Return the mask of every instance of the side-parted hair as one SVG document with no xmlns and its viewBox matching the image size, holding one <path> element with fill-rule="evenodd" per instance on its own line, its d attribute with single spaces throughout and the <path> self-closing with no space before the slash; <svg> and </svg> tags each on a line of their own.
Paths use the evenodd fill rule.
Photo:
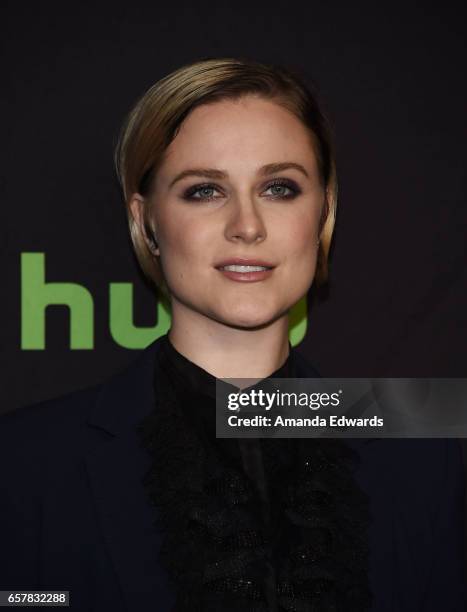
<svg viewBox="0 0 467 612">
<path fill-rule="evenodd" d="M 115 151 L 115 165 L 126 205 L 131 238 L 138 261 L 146 277 L 167 296 L 168 292 L 158 261 L 147 242 L 147 238 L 153 235 L 148 199 L 156 174 L 164 159 L 164 153 L 177 134 L 183 122 L 191 111 L 199 106 L 224 100 L 236 100 L 247 95 L 255 95 L 280 105 L 295 115 L 309 132 L 326 198 L 320 229 L 320 242 L 314 281 L 322 285 L 328 278 L 328 257 L 335 220 L 337 200 L 337 186 L 336 169 L 330 125 L 318 104 L 316 97 L 298 74 L 284 67 L 240 58 L 208 58 L 181 67 L 158 81 L 140 98 L 127 117 L 121 130 Z M 130 208 L 130 201 L 133 193 L 138 193 L 145 198 L 142 212 L 146 239 Z"/>
</svg>

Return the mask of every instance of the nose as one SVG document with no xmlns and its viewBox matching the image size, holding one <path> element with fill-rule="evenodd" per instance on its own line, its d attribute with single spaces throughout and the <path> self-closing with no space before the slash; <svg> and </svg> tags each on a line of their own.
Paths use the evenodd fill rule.
<svg viewBox="0 0 467 612">
<path fill-rule="evenodd" d="M 225 229 L 225 235 L 228 240 L 236 242 L 243 241 L 246 243 L 253 243 L 263 241 L 267 234 L 264 220 L 258 209 L 257 204 L 249 197 L 243 198 L 237 197 L 232 200 L 228 218 Z"/>
</svg>

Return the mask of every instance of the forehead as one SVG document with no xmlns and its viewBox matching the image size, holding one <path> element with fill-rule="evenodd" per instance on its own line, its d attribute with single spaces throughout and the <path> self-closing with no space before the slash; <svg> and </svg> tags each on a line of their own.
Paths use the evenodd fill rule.
<svg viewBox="0 0 467 612">
<path fill-rule="evenodd" d="M 271 162 L 292 160 L 307 165 L 311 172 L 316 163 L 312 140 L 309 130 L 295 115 L 275 102 L 252 96 L 248 96 L 237 100 L 225 100 L 199 106 L 192 111 L 182 124 L 178 133 L 167 149 L 164 162 L 160 169 L 164 174 L 178 171 L 188 164 L 217 166 L 227 168 L 228 166 L 245 167 L 259 166 Z"/>
</svg>

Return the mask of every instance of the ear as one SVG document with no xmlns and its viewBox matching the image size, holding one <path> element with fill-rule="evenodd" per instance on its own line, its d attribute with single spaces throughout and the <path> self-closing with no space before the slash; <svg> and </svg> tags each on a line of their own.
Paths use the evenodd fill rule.
<svg viewBox="0 0 467 612">
<path fill-rule="evenodd" d="M 155 255 L 160 255 L 157 242 L 155 229 L 149 226 L 145 220 L 144 207 L 146 203 L 145 198 L 138 193 L 134 193 L 129 200 L 129 205 L 132 217 L 139 230 L 140 234 L 143 238 L 149 250 Z"/>
</svg>

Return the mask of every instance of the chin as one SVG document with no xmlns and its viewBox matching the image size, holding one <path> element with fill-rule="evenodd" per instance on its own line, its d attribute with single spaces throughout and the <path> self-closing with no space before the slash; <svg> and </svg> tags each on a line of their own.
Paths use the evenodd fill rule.
<svg viewBox="0 0 467 612">
<path fill-rule="evenodd" d="M 270 307 L 261 309 L 257 307 L 248 308 L 246 304 L 245 304 L 240 307 L 235 309 L 226 309 L 219 318 L 217 319 L 230 326 L 245 329 L 249 329 L 262 328 L 268 326 L 280 317 L 284 315 L 287 310 L 284 311 L 279 309 Z"/>
</svg>

